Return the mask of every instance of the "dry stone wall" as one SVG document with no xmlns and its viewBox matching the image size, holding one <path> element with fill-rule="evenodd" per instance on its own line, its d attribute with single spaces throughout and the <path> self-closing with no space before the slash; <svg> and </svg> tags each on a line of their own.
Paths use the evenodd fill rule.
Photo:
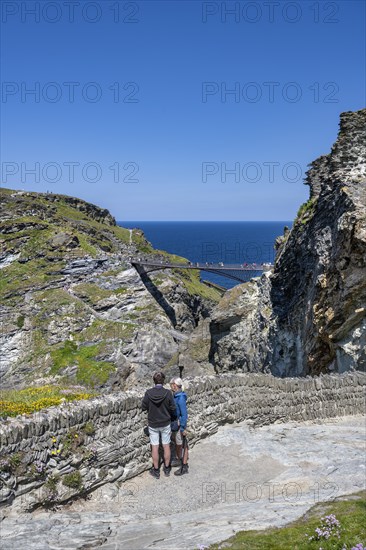
<svg viewBox="0 0 366 550">
<path fill-rule="evenodd" d="M 2 505 L 11 504 L 14 500 L 27 510 L 42 505 L 53 505 L 58 502 L 63 502 L 90 491 L 107 482 L 128 479 L 147 469 L 150 464 L 150 448 L 148 439 L 143 433 L 143 428 L 146 424 L 146 415 L 140 408 L 142 394 L 135 391 L 116 393 L 95 398 L 91 400 L 64 404 L 27 417 L 23 416 L 2 422 L 0 433 L 0 496 Z M 194 444 L 201 439 L 215 432 L 221 424 L 250 420 L 255 426 L 279 422 L 312 420 L 365 413 L 366 374 L 362 372 L 352 372 L 341 375 L 326 375 L 315 377 L 282 379 L 263 374 L 227 374 L 190 379 L 187 391 L 188 399 L 190 443 Z"/>
</svg>

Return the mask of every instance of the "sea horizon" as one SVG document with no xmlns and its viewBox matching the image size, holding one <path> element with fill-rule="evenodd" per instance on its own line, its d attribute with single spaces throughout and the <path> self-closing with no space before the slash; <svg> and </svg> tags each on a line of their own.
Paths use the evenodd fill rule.
<svg viewBox="0 0 366 550">
<path fill-rule="evenodd" d="M 283 233 L 285 225 L 290 228 L 293 222 L 289 221 L 227 221 L 150 221 L 135 220 L 128 222 L 119 220 L 117 224 L 129 229 L 140 229 L 155 249 L 162 250 L 185 258 L 192 262 L 209 263 L 239 264 L 246 263 L 274 263 L 275 255 L 275 240 Z M 204 279 L 217 284 L 226 288 L 232 288 L 236 283 L 229 279 L 212 273 L 204 273 Z"/>
<path fill-rule="evenodd" d="M 293 220 L 117 220 L 117 224 L 121 224 L 128 223 L 126 224 L 137 223 L 293 223 Z"/>
</svg>

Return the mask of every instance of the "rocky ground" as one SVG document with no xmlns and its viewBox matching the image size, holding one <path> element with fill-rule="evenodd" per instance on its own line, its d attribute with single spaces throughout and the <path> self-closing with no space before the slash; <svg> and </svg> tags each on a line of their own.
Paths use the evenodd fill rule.
<svg viewBox="0 0 366 550">
<path fill-rule="evenodd" d="M 224 426 L 214 435 L 195 446 L 190 455 L 190 474 L 179 479 L 172 475 L 168 478 L 153 479 L 147 472 L 121 485 L 113 484 L 101 487 L 88 498 L 63 507 L 54 512 L 36 511 L 31 514 L 18 515 L 17 504 L 10 508 L 2 508 L 0 530 L 3 550 L 12 550 L 23 546 L 31 550 L 60 549 L 65 550 L 100 547 L 110 550 L 140 550 L 149 548 L 192 549 L 223 540 L 239 530 L 262 529 L 271 526 L 282 526 L 299 517 L 316 502 L 323 501 L 364 489 L 366 485 L 365 440 L 365 416 L 355 416 L 335 419 L 317 423 L 313 422 L 277 424 L 255 428 L 249 423 Z"/>
</svg>

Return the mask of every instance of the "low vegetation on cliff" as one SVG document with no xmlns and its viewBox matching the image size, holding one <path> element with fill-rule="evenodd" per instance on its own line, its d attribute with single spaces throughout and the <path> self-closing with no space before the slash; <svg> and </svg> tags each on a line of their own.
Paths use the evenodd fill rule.
<svg viewBox="0 0 366 550">
<path fill-rule="evenodd" d="M 55 385 L 55 394 L 43 403 L 55 404 L 58 398 L 57 387 L 77 384 L 86 388 L 85 393 L 103 388 L 126 388 L 146 379 L 146 374 L 157 367 L 164 367 L 178 351 L 177 331 L 183 333 L 195 327 L 201 318 L 207 315 L 220 296 L 217 291 L 200 283 L 198 273 L 181 270 L 156 272 L 142 280 L 130 262 L 139 257 L 185 263 L 185 259 L 154 249 L 139 229 L 129 230 L 118 226 L 108 211 L 76 198 L 61 195 L 1 189 L 1 217 L 0 264 L 1 272 L 0 291 L 2 322 L 2 387 L 23 388 L 30 386 L 48 387 Z M 7 415 L 11 409 L 28 411 L 32 404 L 23 401 L 21 392 L 18 399 L 4 398 L 3 408 Z M 150 345 L 152 341 L 161 342 L 157 347 Z"/>
<path fill-rule="evenodd" d="M 260 531 L 246 531 L 240 532 L 230 539 L 221 544 L 210 546 L 211 550 L 227 549 L 254 550 L 261 550 L 265 548 L 269 550 L 287 549 L 298 550 L 349 550 L 363 550 L 366 543 L 365 515 L 366 509 L 366 492 L 362 491 L 354 495 L 342 498 L 335 502 L 318 503 L 305 514 L 302 518 L 283 528 L 273 528 Z"/>
</svg>

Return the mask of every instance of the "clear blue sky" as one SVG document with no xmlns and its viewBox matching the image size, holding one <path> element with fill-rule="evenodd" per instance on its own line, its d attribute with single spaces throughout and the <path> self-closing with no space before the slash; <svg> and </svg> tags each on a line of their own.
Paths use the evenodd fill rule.
<svg viewBox="0 0 366 550">
<path fill-rule="evenodd" d="M 168 1 L 121 2 L 109 0 L 93 2 L 54 2 L 2 2 L 2 185 L 13 188 L 62 193 L 77 196 L 107 208 L 120 220 L 293 220 L 299 206 L 309 195 L 301 177 L 310 161 L 328 152 L 336 137 L 340 113 L 365 107 L 365 3 L 361 1 L 230 2 Z M 235 94 L 225 94 L 225 90 L 236 90 Z M 26 172 L 33 167 L 37 174 Z"/>
</svg>

